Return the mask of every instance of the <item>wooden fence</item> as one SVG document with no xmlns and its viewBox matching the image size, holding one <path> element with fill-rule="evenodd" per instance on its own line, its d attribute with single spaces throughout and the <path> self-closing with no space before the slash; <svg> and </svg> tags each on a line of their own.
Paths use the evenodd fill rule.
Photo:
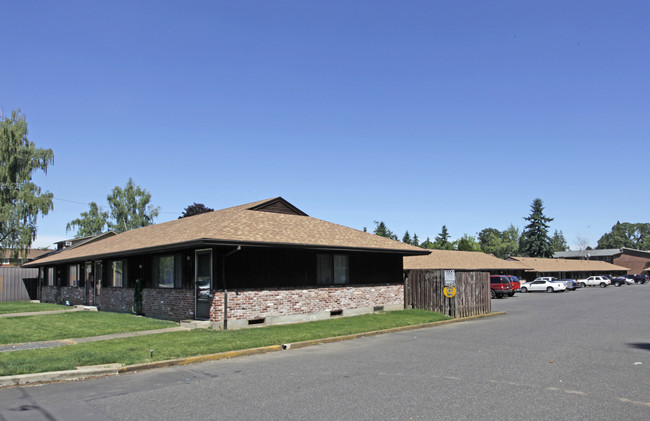
<svg viewBox="0 0 650 421">
<path fill-rule="evenodd" d="M 2 267 L 0 270 L 0 302 L 15 301 L 27 301 L 31 299 L 36 299 L 37 291 L 36 289 L 37 285 L 38 269 L 29 269 L 17 267 Z"/>
<path fill-rule="evenodd" d="M 434 311 L 456 318 L 491 313 L 491 298 L 488 272 L 455 272 L 457 296 L 450 298 L 443 296 L 444 282 L 444 270 L 409 270 L 405 283 L 405 305 L 412 308 Z"/>
</svg>

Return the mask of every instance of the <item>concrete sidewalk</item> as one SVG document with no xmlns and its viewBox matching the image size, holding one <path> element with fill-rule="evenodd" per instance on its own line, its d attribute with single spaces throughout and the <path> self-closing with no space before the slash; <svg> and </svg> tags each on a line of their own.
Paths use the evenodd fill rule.
<svg viewBox="0 0 650 421">
<path fill-rule="evenodd" d="M 89 311 L 83 306 L 76 306 L 70 309 L 62 310 L 53 310 L 36 312 L 10 313 L 0 314 L 0 318 L 16 317 L 31 316 L 43 315 L 58 314 L 73 312 L 78 311 Z"/>
<path fill-rule="evenodd" d="M 55 347 L 69 345 L 125 338 L 164 333 L 190 330 L 189 328 L 181 327 L 174 327 L 170 328 L 141 331 L 116 333 L 104 335 L 88 337 L 63 339 L 59 340 L 45 341 L 14 344 L 0 345 L 0 352 L 6 352 Z"/>
</svg>

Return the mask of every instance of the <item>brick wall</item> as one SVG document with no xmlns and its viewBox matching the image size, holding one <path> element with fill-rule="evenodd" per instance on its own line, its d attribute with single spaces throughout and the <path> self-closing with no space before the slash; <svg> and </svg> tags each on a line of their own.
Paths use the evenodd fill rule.
<svg viewBox="0 0 650 421">
<path fill-rule="evenodd" d="M 629 268 L 628 274 L 639 274 L 643 273 L 643 270 L 650 265 L 650 258 L 648 258 L 630 255 L 623 253 L 618 257 L 614 259 L 614 264 L 617 265 Z"/>
<path fill-rule="evenodd" d="M 298 289 L 281 289 L 247 290 L 228 293 L 228 320 L 251 320 L 274 316 L 305 314 L 336 310 L 347 310 L 379 306 L 396 305 L 403 305 L 404 301 L 403 285 L 350 286 Z M 210 312 L 210 320 L 214 322 L 223 321 L 223 303 L 224 295 L 223 291 L 216 291 L 214 297 Z"/>
<path fill-rule="evenodd" d="M 133 288 L 121 288 L 103 287 L 101 291 L 101 296 L 97 298 L 100 305 L 100 310 L 123 313 L 132 313 L 134 290 Z"/>
<path fill-rule="evenodd" d="M 173 320 L 194 319 L 194 289 L 171 289 L 157 288 L 155 289 L 143 289 L 143 313 L 147 316 Z M 131 303 L 133 296 L 131 294 Z"/>
<path fill-rule="evenodd" d="M 42 288 L 40 301 L 45 302 L 61 304 L 65 304 L 68 300 L 71 305 L 84 305 L 84 289 L 79 287 L 61 287 L 43 286 Z"/>
</svg>

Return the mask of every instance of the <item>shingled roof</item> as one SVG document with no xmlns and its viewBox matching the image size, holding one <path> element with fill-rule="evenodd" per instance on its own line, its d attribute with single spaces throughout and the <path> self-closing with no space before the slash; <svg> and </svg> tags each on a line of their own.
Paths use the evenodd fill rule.
<svg viewBox="0 0 650 421">
<path fill-rule="evenodd" d="M 530 268 L 518 262 L 500 259 L 492 255 L 481 252 L 460 251 L 452 250 L 430 250 L 431 254 L 424 256 L 410 256 L 404 257 L 404 269 L 408 270 L 413 269 L 443 269 L 466 270 L 524 270 Z"/>
<path fill-rule="evenodd" d="M 37 260 L 25 266 L 42 266 L 46 264 L 129 255 L 198 246 L 235 245 L 280 246 L 343 250 L 356 250 L 390 252 L 405 255 L 428 254 L 427 250 L 358 230 L 310 217 L 281 197 L 259 201 L 132 230 L 98 241 L 67 250 L 52 256 Z"/>
<path fill-rule="evenodd" d="M 608 263 L 603 261 L 591 260 L 559 259 L 551 258 L 510 257 L 510 259 L 518 262 L 530 268 L 527 272 L 599 272 L 606 273 L 618 271 L 628 271 L 628 268 Z"/>
</svg>

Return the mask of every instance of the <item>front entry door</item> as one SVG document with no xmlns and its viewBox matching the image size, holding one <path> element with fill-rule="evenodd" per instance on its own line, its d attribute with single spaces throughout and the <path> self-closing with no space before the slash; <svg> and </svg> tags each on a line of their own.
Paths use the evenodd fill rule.
<svg viewBox="0 0 650 421">
<path fill-rule="evenodd" d="M 206 250 L 196 250 L 195 255 L 195 319 L 209 319 L 210 315 L 212 278 L 212 249 Z"/>
</svg>

